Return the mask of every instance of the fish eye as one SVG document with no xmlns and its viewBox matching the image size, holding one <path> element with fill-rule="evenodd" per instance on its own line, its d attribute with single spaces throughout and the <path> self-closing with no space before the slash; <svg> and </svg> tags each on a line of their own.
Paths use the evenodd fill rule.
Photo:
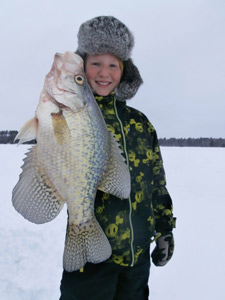
<svg viewBox="0 0 225 300">
<path fill-rule="evenodd" d="M 80 75 L 75 75 L 74 80 L 75 78 L 75 81 L 78 85 L 82 85 L 84 82 L 84 77 Z"/>
</svg>

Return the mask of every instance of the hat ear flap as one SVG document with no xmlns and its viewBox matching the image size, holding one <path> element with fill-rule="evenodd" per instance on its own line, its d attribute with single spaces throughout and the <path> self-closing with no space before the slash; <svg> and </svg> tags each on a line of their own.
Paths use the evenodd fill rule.
<svg viewBox="0 0 225 300">
<path fill-rule="evenodd" d="M 117 88 L 116 93 L 118 100 L 126 100 L 132 98 L 136 93 L 138 89 L 143 82 L 143 81 L 137 67 L 134 65 L 132 59 L 127 59 L 129 60 L 123 61 L 124 68 L 123 73 L 120 84 Z"/>
</svg>

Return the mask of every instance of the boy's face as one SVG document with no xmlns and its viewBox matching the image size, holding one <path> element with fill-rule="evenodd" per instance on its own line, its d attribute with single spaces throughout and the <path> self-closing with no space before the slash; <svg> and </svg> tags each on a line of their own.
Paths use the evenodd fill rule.
<svg viewBox="0 0 225 300">
<path fill-rule="evenodd" d="M 114 55 L 110 54 L 99 54 L 95 55 L 91 54 L 88 54 L 86 60 L 85 68 L 88 82 L 96 94 L 102 96 L 107 96 L 119 85 L 122 73 L 118 59 Z"/>
</svg>

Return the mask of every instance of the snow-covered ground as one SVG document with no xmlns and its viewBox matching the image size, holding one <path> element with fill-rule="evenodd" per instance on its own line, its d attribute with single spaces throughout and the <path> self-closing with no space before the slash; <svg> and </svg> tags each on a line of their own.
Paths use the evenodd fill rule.
<svg viewBox="0 0 225 300">
<path fill-rule="evenodd" d="M 225 236 L 224 232 L 225 196 L 225 148 L 189 148 L 161 147 L 167 176 L 168 188 L 174 201 L 174 212 L 177 217 L 177 227 L 174 231 L 176 246 L 174 257 L 169 264 L 161 268 L 152 266 L 150 280 L 151 300 L 225 300 Z M 31 146 L 0 145 L 0 163 L 1 187 L 0 210 L 1 214 L 0 221 L 0 300 L 59 300 L 59 288 L 62 270 L 62 259 L 66 221 L 66 207 L 54 221 L 43 225 L 35 225 L 22 218 L 13 208 L 11 202 L 11 193 L 21 171 L 22 159 L 26 150 Z"/>
</svg>

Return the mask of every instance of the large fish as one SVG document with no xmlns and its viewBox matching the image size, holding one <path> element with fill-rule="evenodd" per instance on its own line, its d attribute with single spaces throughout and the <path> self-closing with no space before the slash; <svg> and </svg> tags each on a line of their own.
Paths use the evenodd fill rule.
<svg viewBox="0 0 225 300">
<path fill-rule="evenodd" d="M 111 254 L 111 248 L 107 238 L 94 215 L 94 203 L 97 189 L 114 195 L 120 198 L 128 198 L 130 193 L 130 174 L 122 156 L 121 151 L 116 141 L 107 128 L 105 122 L 86 79 L 83 69 L 83 59 L 74 53 L 68 51 L 63 54 L 57 53 L 50 71 L 47 75 L 34 118 L 25 124 L 16 137 L 20 143 L 36 138 L 37 144 L 32 147 L 26 156 L 18 182 L 13 190 L 12 201 L 15 208 L 23 217 L 32 222 L 39 224 L 51 221 L 58 215 L 66 202 L 69 216 L 64 250 L 63 263 L 65 270 L 70 272 L 82 268 L 86 262 L 99 263 L 109 258 Z"/>
</svg>

